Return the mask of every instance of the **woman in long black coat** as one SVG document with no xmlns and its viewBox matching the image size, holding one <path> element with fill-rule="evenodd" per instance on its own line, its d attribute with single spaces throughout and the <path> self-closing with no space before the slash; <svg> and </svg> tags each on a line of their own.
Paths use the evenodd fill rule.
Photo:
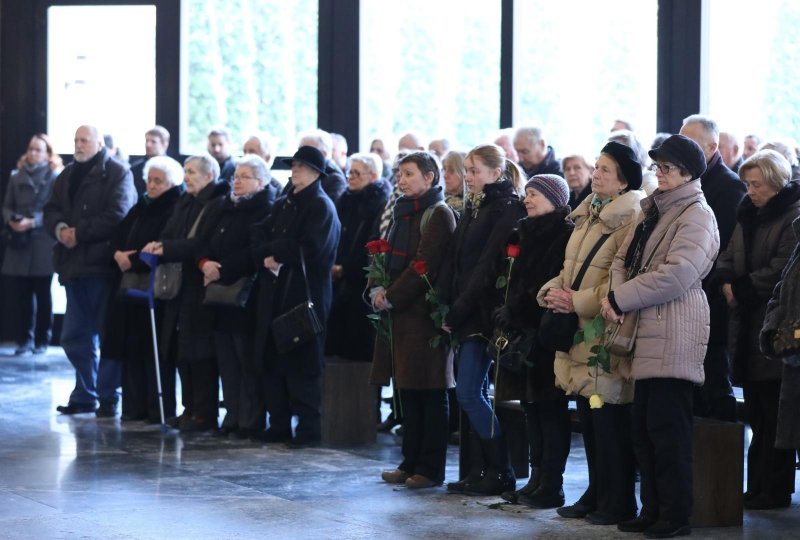
<svg viewBox="0 0 800 540">
<path fill-rule="evenodd" d="M 372 235 L 372 226 L 386 204 L 392 187 L 380 177 L 382 162 L 377 154 L 354 154 L 350 159 L 350 169 L 348 173 L 348 189 L 335 204 L 341 225 L 341 236 L 332 273 L 333 285 L 333 301 L 327 335 L 326 354 L 339 356 L 348 360 L 371 361 L 374 347 L 375 333 L 366 316 L 371 311 L 368 304 L 362 299 L 367 282 L 364 269 L 369 262 L 365 245 Z"/>
<path fill-rule="evenodd" d="M 142 300 L 132 298 L 121 291 L 108 313 L 104 338 L 102 342 L 102 355 L 105 360 L 122 361 L 122 421 L 145 420 L 151 423 L 161 422 L 148 304 Z M 158 239 L 184 190 L 183 181 L 183 169 L 177 161 L 164 155 L 150 159 L 145 165 L 146 191 L 120 224 L 113 240 L 115 252 L 114 259 L 121 272 L 139 274 L 144 280 L 151 270 L 138 256 L 139 251 L 150 242 Z M 160 357 L 160 373 L 165 417 L 175 416 L 176 401 L 175 392 L 175 366 L 166 358 Z M 163 303 L 157 300 L 155 310 L 157 326 L 163 318 Z"/>
<path fill-rule="evenodd" d="M 311 302 L 318 318 L 324 325 L 327 320 L 331 304 L 331 274 L 340 233 L 340 224 L 332 201 L 323 191 L 319 180 L 324 176 L 325 160 L 320 151 L 310 146 L 302 146 L 287 163 L 291 164 L 293 190 L 279 199 L 269 217 L 254 228 L 253 235 L 253 255 L 259 269 L 259 283 L 257 331 L 255 343 L 255 360 L 265 370 L 264 385 L 271 427 L 260 437 L 267 442 L 291 442 L 294 447 L 319 444 L 321 436 L 321 378 L 324 356 L 325 331 L 321 332 L 315 340 L 299 345 L 284 355 L 277 352 L 271 332 L 272 320 L 308 300 L 301 255 L 304 261 Z M 299 422 L 292 438 L 291 421 L 293 415 L 298 415 Z"/>
<path fill-rule="evenodd" d="M 213 230 L 213 213 L 209 212 L 216 200 L 227 195 L 230 188 L 229 183 L 219 181 L 219 164 L 207 154 L 188 157 L 184 164 L 186 192 L 178 202 L 160 237 L 160 241 L 148 244 L 143 250 L 161 256 L 160 263 L 180 262 L 182 266 L 181 287 L 177 296 L 166 302 L 159 338 L 161 358 L 175 358 L 181 382 L 183 413 L 170 424 L 186 432 L 216 430 L 218 411 L 218 375 L 213 351 L 211 310 L 201 305 L 204 295 L 203 276 L 197 265 L 196 253 L 201 242 L 200 231 Z"/>
<path fill-rule="evenodd" d="M 203 273 L 205 286 L 217 282 L 222 285 L 231 285 L 241 279 L 253 277 L 257 269 L 251 254 L 250 231 L 252 225 L 266 218 L 274 203 L 277 193 L 275 188 L 268 184 L 269 172 L 266 163 L 259 156 L 247 155 L 238 161 L 233 179 L 232 191 L 229 196 L 218 200 L 210 211 L 209 222 L 213 224 L 213 230 L 201 232 L 201 244 L 198 250 L 198 266 Z M 256 373 L 253 365 L 252 346 L 255 330 L 255 296 L 252 292 L 244 308 L 229 306 L 211 306 L 214 351 L 221 380 L 226 412 L 220 431 L 223 435 L 239 431 L 240 436 L 245 437 L 264 428 L 265 417 L 260 385 L 255 384 Z"/>
<path fill-rule="evenodd" d="M 536 342 L 527 359 L 530 365 L 519 375 L 500 370 L 496 385 L 495 397 L 499 400 L 520 400 L 525 412 L 531 469 L 528 483 L 517 491 L 504 493 L 502 497 L 511 502 L 521 502 L 537 508 L 552 508 L 564 505 L 563 475 L 570 447 L 571 429 L 567 399 L 563 390 L 556 388 L 553 368 L 555 352 Z M 525 205 L 528 217 L 520 221 L 517 229 L 508 240 L 509 244 L 520 245 L 519 257 L 513 263 L 507 302 L 495 313 L 495 325 L 503 330 L 536 332 L 544 310 L 536 301 L 537 292 L 548 281 L 559 274 L 564 261 L 566 246 L 575 224 L 567 217 L 571 211 L 569 204 L 570 191 L 565 180 L 557 175 L 542 174 L 532 177 L 526 186 Z M 504 257 L 499 273 L 505 275 L 508 263 Z"/>
</svg>

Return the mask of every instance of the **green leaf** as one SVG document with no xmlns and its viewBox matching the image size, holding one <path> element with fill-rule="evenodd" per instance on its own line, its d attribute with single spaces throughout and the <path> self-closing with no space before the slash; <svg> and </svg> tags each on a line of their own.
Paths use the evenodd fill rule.
<svg viewBox="0 0 800 540">
<path fill-rule="evenodd" d="M 377 313 L 367 314 L 367 318 L 374 321 L 378 321 L 381 319 L 380 315 L 376 314 Z"/>
<path fill-rule="evenodd" d="M 593 354 L 599 355 L 601 350 L 604 349 L 598 343 L 598 345 L 595 345 L 590 348 L 590 352 L 595 353 Z"/>
<path fill-rule="evenodd" d="M 595 367 L 597 364 L 598 356 L 591 356 L 587 358 L 587 366 L 590 367 Z"/>
<path fill-rule="evenodd" d="M 598 336 L 604 332 L 606 324 L 605 319 L 599 314 L 592 320 L 591 325 L 595 331 Z"/>
<path fill-rule="evenodd" d="M 573 345 L 576 345 L 584 342 L 585 340 L 584 331 L 582 330 L 578 330 L 575 334 L 573 340 Z"/>
<path fill-rule="evenodd" d="M 442 336 L 439 334 L 436 335 L 429 340 L 429 344 L 431 348 L 438 348 L 440 345 Z"/>
<path fill-rule="evenodd" d="M 495 285 L 495 287 L 499 289 L 504 288 L 507 284 L 508 281 L 506 277 L 507 276 L 501 275 L 499 277 L 498 275 Z"/>
</svg>

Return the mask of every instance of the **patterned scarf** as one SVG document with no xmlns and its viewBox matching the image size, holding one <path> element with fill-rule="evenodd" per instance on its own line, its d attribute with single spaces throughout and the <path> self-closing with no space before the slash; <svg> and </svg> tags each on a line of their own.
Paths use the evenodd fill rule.
<svg viewBox="0 0 800 540">
<path fill-rule="evenodd" d="M 594 194 L 590 206 L 590 215 L 589 219 L 591 223 L 599 219 L 600 214 L 604 208 L 609 203 L 614 200 L 613 196 L 605 199 L 601 199 L 597 194 Z"/>
<path fill-rule="evenodd" d="M 387 268 L 391 271 L 403 271 L 408 265 L 416 253 L 411 252 L 410 240 L 411 236 L 411 224 L 416 214 L 423 212 L 429 207 L 444 199 L 441 186 L 432 188 L 418 198 L 398 197 L 394 207 L 392 225 L 388 233 L 388 239 L 391 249 L 387 257 Z"/>
<path fill-rule="evenodd" d="M 628 271 L 628 279 L 635 277 L 640 272 L 643 261 L 644 249 L 650 237 L 658 222 L 660 215 L 656 205 L 652 204 L 645 212 L 645 216 L 643 220 L 635 229 L 633 238 L 628 248 L 625 258 L 625 267 Z"/>
<path fill-rule="evenodd" d="M 231 191 L 229 196 L 235 207 L 242 202 L 252 199 L 256 194 L 260 192 L 263 188 L 259 189 L 259 190 L 239 196 L 235 195 L 233 191 Z"/>
</svg>

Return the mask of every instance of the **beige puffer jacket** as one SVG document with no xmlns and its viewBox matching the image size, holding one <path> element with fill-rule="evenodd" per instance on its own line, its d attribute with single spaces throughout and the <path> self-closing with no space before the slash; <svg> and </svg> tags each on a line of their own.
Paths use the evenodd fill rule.
<svg viewBox="0 0 800 540">
<path fill-rule="evenodd" d="M 590 221 L 590 205 L 592 197 L 587 197 L 569 216 L 577 223 L 566 248 L 564 265 L 559 275 L 548 282 L 540 289 L 537 299 L 541 306 L 545 306 L 544 297 L 550 288 L 570 287 L 586 258 L 602 234 L 610 234 L 591 262 L 578 291 L 573 294 L 573 302 L 581 329 L 600 313 L 600 301 L 607 295 L 609 271 L 614 256 L 635 222 L 640 210 L 639 203 L 645 193 L 637 190 L 624 193 L 605 206 L 601 212 L 598 220 Z M 630 403 L 633 397 L 633 382 L 630 378 L 630 359 L 612 357 L 612 373 L 600 373 L 595 387 L 594 370 L 590 371 L 587 365 L 589 357 L 593 355 L 586 344 L 580 343 L 572 347 L 568 354 L 557 351 L 554 366 L 556 385 L 571 394 L 589 397 L 596 392 L 600 394 L 605 402 L 613 404 Z"/>
<path fill-rule="evenodd" d="M 720 244 L 716 218 L 705 200 L 699 181 L 692 181 L 666 192 L 657 191 L 641 203 L 643 210 L 639 222 L 653 204 L 659 209 L 659 219 L 645 247 L 642 261 L 646 261 L 666 230 L 666 235 L 656 251 L 647 271 L 626 282 L 625 257 L 634 232 L 633 228 L 616 256 L 611 273 L 611 288 L 616 305 L 625 313 L 640 309 L 640 318 L 632 364 L 632 375 L 635 380 L 654 378 L 673 378 L 687 380 L 701 385 L 704 381 L 703 363 L 708 342 L 710 323 L 709 306 L 700 281 L 710 272 L 718 253 Z M 690 207 L 672 223 L 674 218 L 691 202 Z"/>
</svg>

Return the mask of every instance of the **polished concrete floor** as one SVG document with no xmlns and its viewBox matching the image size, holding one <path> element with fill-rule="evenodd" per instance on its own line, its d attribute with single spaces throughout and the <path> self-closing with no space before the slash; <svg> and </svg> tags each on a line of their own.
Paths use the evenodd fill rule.
<svg viewBox="0 0 800 540">
<path fill-rule="evenodd" d="M 381 538 L 633 538 L 641 536 L 619 533 L 615 527 L 592 526 L 583 521 L 559 518 L 553 510 L 534 510 L 498 503 L 500 498 L 474 498 L 446 494 L 444 488 L 415 492 L 386 485 L 379 480 L 380 470 L 394 468 L 400 457 L 398 442 L 393 435 L 381 435 L 377 444 L 365 448 L 291 450 L 283 445 L 263 446 L 236 440 L 223 440 L 206 435 L 184 436 L 144 424 L 95 419 L 94 415 L 59 416 L 54 407 L 67 401 L 74 375 L 60 348 L 51 348 L 47 356 L 12 357 L 10 348 L 0 346 L 0 539 L 130 539 Z M 694 529 L 695 538 L 800 538 L 799 497 L 790 509 L 779 511 L 746 512 L 743 528 Z M 580 438 L 574 436 L 565 488 L 568 501 L 575 501 L 585 486 L 586 469 Z M 452 446 L 448 460 L 448 480 L 457 477 L 457 454 Z"/>
</svg>

